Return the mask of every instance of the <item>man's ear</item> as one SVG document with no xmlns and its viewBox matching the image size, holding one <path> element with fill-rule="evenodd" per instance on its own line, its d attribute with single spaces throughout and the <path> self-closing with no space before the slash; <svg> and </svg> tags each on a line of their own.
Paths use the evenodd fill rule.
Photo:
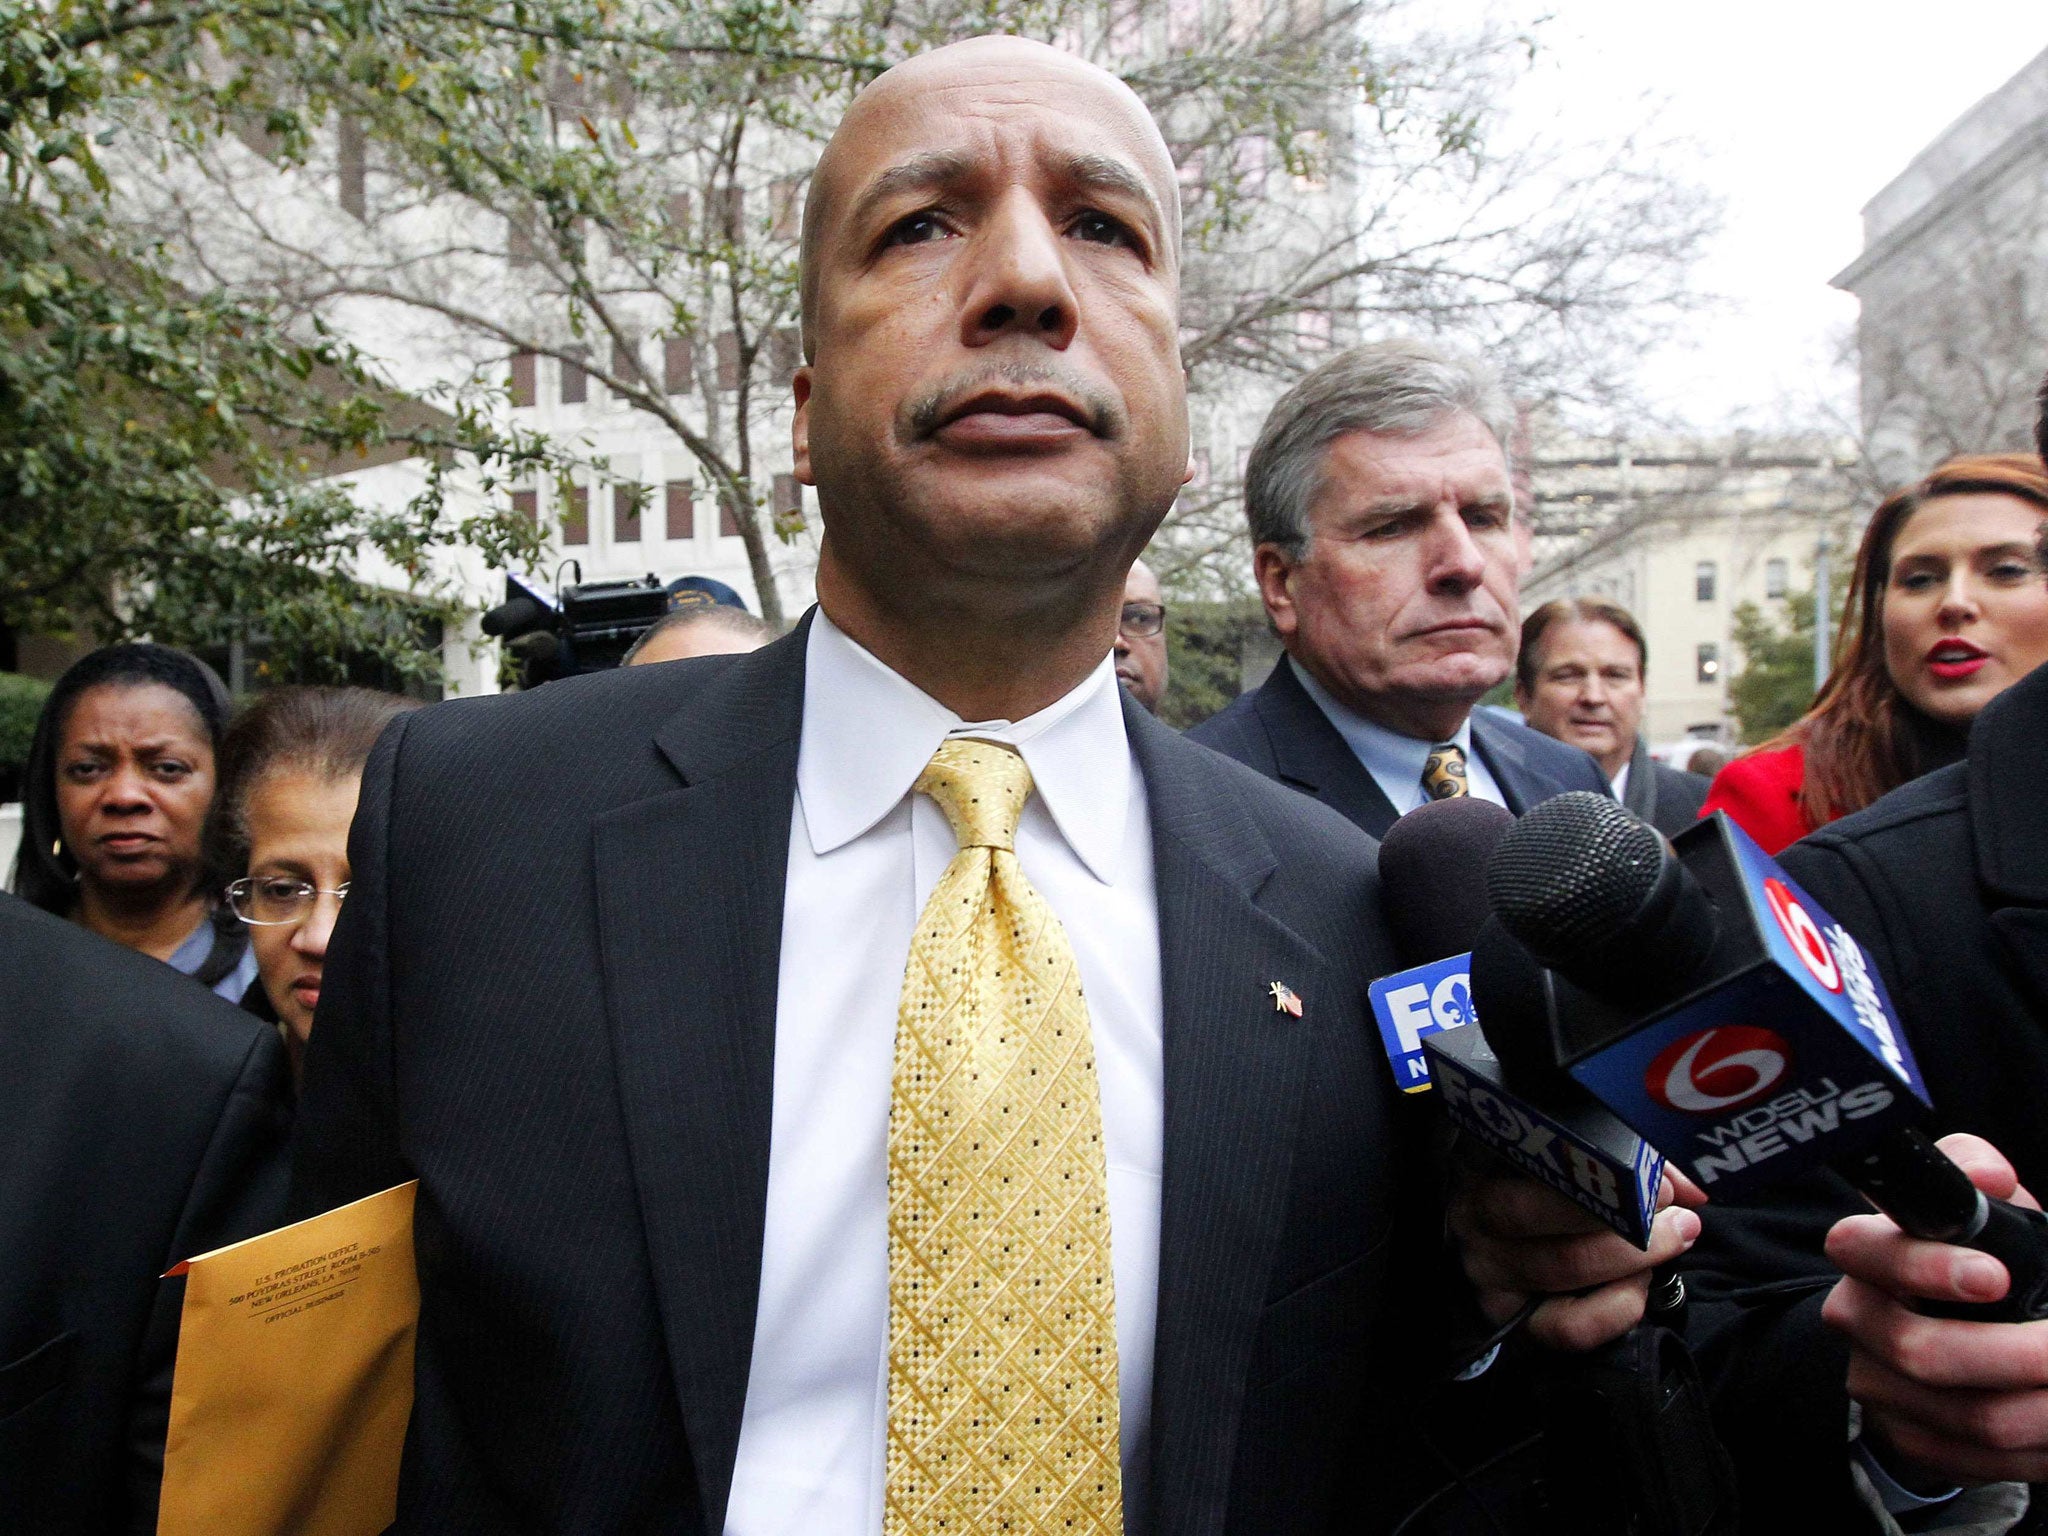
<svg viewBox="0 0 2048 1536">
<path fill-rule="evenodd" d="M 1254 550 L 1254 573 L 1262 601 L 1275 630 L 1283 641 L 1292 637 L 1298 627 L 1299 617 L 1291 591 L 1291 580 L 1295 567 L 1280 546 L 1263 542 Z"/>
<path fill-rule="evenodd" d="M 815 487 L 816 483 L 810 462 L 809 439 L 808 406 L 812 393 L 812 369 L 807 363 L 798 368 L 792 379 L 792 391 L 796 406 L 792 427 L 792 434 L 795 478 L 801 483 Z"/>
</svg>

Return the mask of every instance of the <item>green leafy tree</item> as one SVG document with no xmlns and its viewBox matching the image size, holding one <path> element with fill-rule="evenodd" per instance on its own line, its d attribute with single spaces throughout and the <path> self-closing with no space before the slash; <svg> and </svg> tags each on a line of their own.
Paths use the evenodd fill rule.
<svg viewBox="0 0 2048 1536">
<path fill-rule="evenodd" d="M 1800 719 L 1814 698 L 1814 593 L 1810 590 L 1786 595 L 1782 617 L 1767 612 L 1752 601 L 1741 603 L 1732 612 L 1732 636 L 1743 657 L 1743 668 L 1728 684 L 1729 699 L 1744 744 L 1759 744 Z"/>
<path fill-rule="evenodd" d="M 0 673 L 0 804 L 20 798 L 20 775 L 26 764 L 36 725 L 50 686 L 37 680 L 9 673 Z"/>
<path fill-rule="evenodd" d="M 1168 606 L 1169 686 L 1160 703 L 1159 716 L 1177 729 L 1186 729 L 1217 713 L 1241 692 L 1244 648 L 1252 637 L 1267 630 L 1267 620 L 1262 606 L 1253 600 L 1172 602 Z"/>
<path fill-rule="evenodd" d="M 172 175 L 194 147 L 242 121 L 234 101 L 210 86 L 201 60 L 247 11 L 239 5 L 0 0 L 0 584 L 0 625 L 107 640 L 140 635 L 200 646 L 261 636 L 283 675 L 332 675 L 352 652 L 416 676 L 439 665 L 417 642 L 419 618 L 450 610 L 434 561 L 457 547 L 499 564 L 535 549 L 534 530 L 489 502 L 499 477 L 553 468 L 559 460 L 534 436 L 505 431 L 475 391 L 411 399 L 316 317 L 211 283 L 140 217 L 134 147 L 147 134 L 156 170 Z M 337 472 L 402 455 L 421 459 L 417 491 L 403 506 L 375 505 L 353 493 Z M 371 8 L 291 7 L 307 25 L 371 30 Z M 376 585 L 357 574 L 367 558 L 384 568 Z"/>
</svg>

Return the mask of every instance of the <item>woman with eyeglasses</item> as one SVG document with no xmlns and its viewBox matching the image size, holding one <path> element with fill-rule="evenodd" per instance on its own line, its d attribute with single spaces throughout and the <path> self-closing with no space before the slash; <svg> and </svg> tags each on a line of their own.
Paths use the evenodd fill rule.
<svg viewBox="0 0 2048 1536">
<path fill-rule="evenodd" d="M 229 727 L 220 756 L 220 786 L 207 832 L 216 867 L 241 872 L 226 888 L 230 907 L 249 932 L 260 981 L 243 1005 L 281 1024 L 294 1076 L 299 1075 L 320 991 L 326 946 L 350 880 L 347 840 L 365 762 L 380 732 L 396 716 L 419 706 L 417 701 L 360 688 L 288 687 L 261 694 Z"/>
</svg>

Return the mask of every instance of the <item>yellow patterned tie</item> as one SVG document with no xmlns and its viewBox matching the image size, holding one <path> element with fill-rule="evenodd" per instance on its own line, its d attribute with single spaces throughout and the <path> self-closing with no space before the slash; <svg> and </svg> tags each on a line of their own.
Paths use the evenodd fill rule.
<svg viewBox="0 0 2048 1536">
<path fill-rule="evenodd" d="M 1072 951 L 1056 915 L 1023 875 L 1014 851 L 1015 827 L 1033 785 L 1028 767 L 1012 749 L 962 738 L 944 743 L 914 786 L 944 810 L 960 845 L 925 907 L 912 940 L 899 1012 L 889 1134 L 890 1351 L 885 1536 L 1122 1534 L 1118 1381 L 1105 1154 L 1091 1031 Z"/>
<path fill-rule="evenodd" d="M 1423 787 L 1429 799 L 1440 800 L 1466 796 L 1469 792 L 1466 757 L 1463 750 L 1455 740 L 1432 745 L 1425 763 L 1422 776 Z"/>
</svg>

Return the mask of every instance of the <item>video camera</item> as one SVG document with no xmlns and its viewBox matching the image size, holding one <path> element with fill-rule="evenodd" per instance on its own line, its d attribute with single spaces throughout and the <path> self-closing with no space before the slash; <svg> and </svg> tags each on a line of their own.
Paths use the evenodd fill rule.
<svg viewBox="0 0 2048 1536">
<path fill-rule="evenodd" d="M 483 633 L 502 640 L 519 665 L 519 687 L 527 690 L 550 680 L 616 668 L 636 640 L 670 611 L 672 594 L 653 573 L 637 579 L 582 582 L 580 565 L 571 560 L 577 581 L 559 588 L 553 598 L 520 576 L 507 573 L 505 601 L 482 616 Z"/>
</svg>

